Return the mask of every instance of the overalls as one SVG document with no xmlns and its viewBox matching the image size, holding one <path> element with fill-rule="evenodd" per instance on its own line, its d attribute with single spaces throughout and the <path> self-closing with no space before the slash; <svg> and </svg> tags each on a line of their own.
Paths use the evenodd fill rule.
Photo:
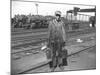
<svg viewBox="0 0 100 75">
<path fill-rule="evenodd" d="M 64 28 L 64 23 L 62 21 L 58 22 L 55 20 L 54 20 L 50 22 L 49 27 L 49 37 L 48 35 L 49 41 L 49 47 L 51 48 L 52 52 L 52 61 L 50 63 L 51 67 L 50 65 L 51 68 L 56 68 L 58 66 L 62 66 L 63 65 L 62 60 L 63 60 L 62 57 L 62 52 L 61 54 L 62 50 L 63 44 L 66 40 L 66 36 Z"/>
</svg>

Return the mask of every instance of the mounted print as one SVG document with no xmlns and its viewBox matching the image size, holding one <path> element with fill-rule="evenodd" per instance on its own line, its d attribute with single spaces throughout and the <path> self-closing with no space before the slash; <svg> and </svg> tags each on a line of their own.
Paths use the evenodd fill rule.
<svg viewBox="0 0 100 75">
<path fill-rule="evenodd" d="M 11 75 L 29 74 L 40 73 L 60 72 L 74 71 L 83 70 L 91 70 L 96 69 L 96 6 L 94 5 L 77 4 L 52 2 L 46 2 L 30 0 L 11 0 Z"/>
</svg>

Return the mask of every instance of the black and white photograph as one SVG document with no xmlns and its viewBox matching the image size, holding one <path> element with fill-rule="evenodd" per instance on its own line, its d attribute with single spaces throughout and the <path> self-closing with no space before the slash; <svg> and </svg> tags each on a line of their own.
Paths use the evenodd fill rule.
<svg viewBox="0 0 100 75">
<path fill-rule="evenodd" d="M 42 73 L 61 72 L 77 71 L 84 70 L 95 70 L 96 68 L 96 5 L 89 5 L 81 3 L 74 4 L 72 3 L 63 2 L 63 1 L 60 3 L 56 1 L 57 2 L 34 0 L 11 0 L 11 13 L 10 11 L 11 17 L 11 26 L 10 24 L 11 30 L 11 53 L 10 51 L 11 59 L 11 75 L 29 74 Z"/>
</svg>

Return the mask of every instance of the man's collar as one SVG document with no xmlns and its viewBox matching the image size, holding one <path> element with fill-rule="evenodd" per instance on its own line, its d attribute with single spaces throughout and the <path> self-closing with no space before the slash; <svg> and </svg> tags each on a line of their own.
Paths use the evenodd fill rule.
<svg viewBox="0 0 100 75">
<path fill-rule="evenodd" d="M 54 20 L 57 22 L 61 22 L 61 19 L 57 20 L 57 19 Z"/>
</svg>

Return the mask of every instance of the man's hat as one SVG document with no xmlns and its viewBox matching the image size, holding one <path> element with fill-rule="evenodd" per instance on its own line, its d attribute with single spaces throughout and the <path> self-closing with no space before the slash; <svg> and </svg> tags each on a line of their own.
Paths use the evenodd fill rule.
<svg viewBox="0 0 100 75">
<path fill-rule="evenodd" d="M 57 11 L 56 10 L 55 15 L 61 15 L 61 11 Z"/>
</svg>

